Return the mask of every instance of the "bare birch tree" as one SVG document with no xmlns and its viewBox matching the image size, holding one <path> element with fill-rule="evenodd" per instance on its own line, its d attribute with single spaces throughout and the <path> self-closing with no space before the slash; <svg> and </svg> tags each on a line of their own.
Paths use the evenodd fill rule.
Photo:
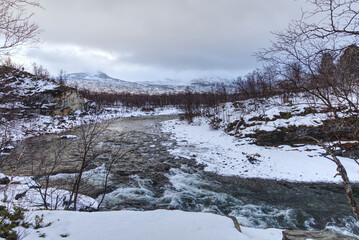
<svg viewBox="0 0 359 240">
<path fill-rule="evenodd" d="M 34 13 L 28 9 L 34 8 L 41 7 L 39 2 L 36 0 L 0 0 L 0 55 L 8 55 L 12 53 L 17 49 L 22 46 L 26 44 L 32 44 L 38 41 L 37 37 L 40 32 L 39 26 L 31 21 Z"/>
<path fill-rule="evenodd" d="M 79 133 L 78 138 L 76 142 L 76 155 L 78 159 L 79 163 L 79 168 L 72 188 L 70 197 L 68 203 L 67 209 L 73 208 L 75 210 L 77 209 L 77 205 L 79 193 L 83 178 L 83 174 L 85 170 L 89 165 L 93 163 L 98 156 L 104 152 L 100 149 L 96 148 L 101 140 L 101 136 L 108 127 L 111 122 L 109 121 L 98 121 L 94 120 L 90 122 L 83 122 L 79 129 Z"/>
<path fill-rule="evenodd" d="M 303 12 L 301 19 L 293 21 L 289 24 L 288 28 L 283 31 L 275 33 L 275 40 L 270 48 L 262 49 L 256 56 L 266 64 L 274 67 L 296 88 L 309 94 L 315 102 L 319 102 L 327 108 L 334 118 L 337 125 L 352 129 L 352 138 L 358 141 L 359 117 L 359 69 L 359 50 L 358 46 L 359 34 L 359 0 L 307 0 L 314 10 Z M 318 140 L 318 144 L 326 150 L 328 158 L 336 164 L 338 175 L 341 176 L 349 203 L 357 220 L 359 220 L 359 212 L 346 170 L 332 149 Z"/>
</svg>

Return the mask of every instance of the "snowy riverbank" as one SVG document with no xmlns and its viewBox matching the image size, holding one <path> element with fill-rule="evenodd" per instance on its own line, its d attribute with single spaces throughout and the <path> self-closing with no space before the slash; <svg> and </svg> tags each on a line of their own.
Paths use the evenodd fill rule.
<svg viewBox="0 0 359 240">
<path fill-rule="evenodd" d="M 170 154 L 188 158 L 194 158 L 199 163 L 207 165 L 205 170 L 214 173 L 229 176 L 237 176 L 245 178 L 259 178 L 291 181 L 314 182 L 326 182 L 341 183 L 341 177 L 334 178 L 336 171 L 336 165 L 332 162 L 323 156 L 324 150 L 317 146 L 311 145 L 292 147 L 286 145 L 275 147 L 267 147 L 250 144 L 254 140 L 245 138 L 239 139 L 233 136 L 228 135 L 221 130 L 212 130 L 207 122 L 205 118 L 196 118 L 193 124 L 189 124 L 184 121 L 174 120 L 168 121 L 163 124 L 163 132 L 170 132 L 175 140 L 179 143 L 178 147 L 170 150 Z M 339 157 L 346 168 L 349 176 L 352 182 L 359 182 L 359 173 L 356 162 L 348 158 Z"/>
</svg>

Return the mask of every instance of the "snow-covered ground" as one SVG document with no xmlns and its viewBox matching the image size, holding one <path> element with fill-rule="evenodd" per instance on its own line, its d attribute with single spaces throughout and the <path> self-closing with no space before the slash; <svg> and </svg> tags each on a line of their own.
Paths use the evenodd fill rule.
<svg viewBox="0 0 359 240">
<path fill-rule="evenodd" d="M 109 112 L 115 113 L 120 117 L 133 117 L 148 116 L 173 115 L 177 115 L 183 112 L 183 111 L 176 107 L 171 106 L 167 106 L 167 107 L 156 108 L 155 107 L 153 111 L 144 111 L 140 108 L 130 108 L 120 107 L 104 108 Z"/>
<path fill-rule="evenodd" d="M 49 188 L 48 190 L 47 201 L 50 208 L 55 208 L 55 203 L 57 211 L 41 211 L 37 209 L 43 209 L 43 199 L 40 193 L 40 189 L 36 188 L 37 184 L 31 177 L 12 177 L 10 185 L 0 185 L 0 205 L 7 206 L 10 210 L 17 206 L 31 210 L 25 213 L 25 222 L 33 223 L 32 227 L 25 229 L 21 227 L 17 229 L 20 236 L 26 236 L 24 240 L 41 239 L 61 239 L 66 237 L 68 239 L 84 239 L 88 240 L 95 239 L 118 239 L 129 240 L 144 239 L 153 240 L 162 239 L 173 240 L 178 239 L 229 240 L 233 239 L 252 240 L 281 239 L 281 230 L 277 229 L 249 228 L 241 226 L 242 234 L 236 229 L 233 220 L 227 217 L 208 213 L 200 213 L 177 211 L 160 210 L 152 211 L 121 211 L 99 212 L 86 212 L 62 211 L 64 208 L 61 201 L 69 196 L 69 192 L 64 190 Z M 96 208 L 97 204 L 96 200 L 84 195 L 79 195 L 78 208 Z M 38 229 L 34 229 L 35 219 L 43 219 L 39 224 L 46 227 Z M 19 199 L 15 199 L 19 194 L 24 195 Z M 0 173 L 0 178 L 7 177 Z M 6 197 L 7 202 L 4 201 Z"/>
<path fill-rule="evenodd" d="M 310 145 L 291 147 L 286 145 L 275 147 L 265 147 L 252 144 L 253 139 L 245 138 L 237 138 L 229 135 L 222 130 L 212 130 L 208 122 L 205 118 L 196 118 L 193 124 L 189 124 L 184 121 L 174 120 L 168 121 L 163 123 L 163 131 L 172 133 L 172 138 L 178 142 L 178 146 L 170 150 L 171 153 L 178 156 L 189 158 L 194 158 L 198 162 L 206 165 L 205 170 L 223 175 L 232 176 L 237 176 L 247 178 L 256 178 L 310 182 L 332 182 L 339 183 L 343 180 L 339 177 L 334 178 L 336 171 L 336 166 L 334 163 L 323 156 L 324 150 L 318 146 Z M 338 157 L 346 168 L 351 182 L 359 182 L 359 169 L 356 162 L 348 158 Z"/>
<path fill-rule="evenodd" d="M 51 222 L 50 226 L 35 230 L 31 229 L 27 231 L 27 236 L 24 240 L 42 239 L 44 237 L 47 239 L 80 239 L 93 240 L 104 239 L 109 240 L 113 239 L 130 240 L 157 240 L 161 239 L 174 240 L 194 239 L 199 240 L 258 240 L 281 239 L 282 235 L 281 230 L 273 229 L 254 229 L 242 227 L 242 233 L 236 229 L 233 222 L 230 218 L 209 213 L 194 213 L 178 211 L 158 210 L 145 212 L 133 211 L 94 212 L 92 213 L 85 212 L 53 211 L 41 211 L 33 212 L 31 216 L 44 215 L 44 225 Z"/>
<path fill-rule="evenodd" d="M 40 185 L 31 177 L 13 176 L 6 176 L 0 172 L 0 179 L 8 177 L 10 181 L 10 184 L 0 185 L 0 206 L 7 206 L 11 208 L 15 207 L 19 207 L 31 210 L 44 209 L 44 197 L 46 196 L 46 201 L 49 209 L 64 209 L 65 207 L 64 203 L 70 196 L 70 192 L 65 190 L 52 188 L 48 188 L 45 193 L 45 189 L 39 188 Z M 79 194 L 78 209 L 96 209 L 98 205 L 97 201 L 90 197 L 83 195 Z M 23 197 L 18 198 L 21 194 Z"/>
<path fill-rule="evenodd" d="M 13 76 L 14 73 L 10 73 L 5 75 L 5 76 L 0 78 L 0 83 L 2 84 L 6 84 L 7 87 L 11 89 L 11 90 L 3 94 L 8 95 L 10 95 L 15 94 L 19 96 L 28 96 L 39 93 L 44 92 L 48 90 L 52 90 L 58 87 L 59 85 L 50 81 L 41 79 L 37 79 L 33 76 L 28 74 L 22 73 L 22 75 L 18 76 Z"/>
<path fill-rule="evenodd" d="M 251 126 L 244 127 L 240 127 L 241 133 L 242 135 L 254 133 L 257 131 L 274 131 L 280 127 L 301 126 L 310 126 L 315 127 L 321 125 L 323 120 L 329 119 L 331 113 L 323 113 L 326 107 L 319 103 L 317 103 L 314 107 L 312 103 L 308 103 L 308 100 L 299 95 L 291 98 L 291 100 L 284 104 L 279 96 L 272 97 L 267 99 L 251 99 L 243 101 L 239 101 L 234 103 L 230 102 L 223 104 L 218 108 L 218 112 L 214 114 L 221 119 L 220 127 L 224 128 L 229 123 L 233 123 L 234 121 L 244 119 L 242 120 Z M 346 115 L 343 113 L 337 113 L 342 116 Z M 280 116 L 281 112 L 285 116 Z M 317 111 L 315 112 L 309 112 L 311 111 Z"/>
</svg>

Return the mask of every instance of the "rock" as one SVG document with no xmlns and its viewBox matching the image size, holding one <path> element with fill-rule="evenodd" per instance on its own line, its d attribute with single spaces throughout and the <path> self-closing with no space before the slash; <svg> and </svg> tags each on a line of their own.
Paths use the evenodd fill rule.
<svg viewBox="0 0 359 240">
<path fill-rule="evenodd" d="M 235 227 L 238 231 L 242 233 L 240 226 L 240 225 L 235 217 L 231 216 L 227 216 L 233 221 Z"/>
<path fill-rule="evenodd" d="M 76 139 L 79 137 L 75 135 L 63 135 L 58 138 L 63 139 Z"/>
<path fill-rule="evenodd" d="M 86 110 L 85 101 L 84 99 L 77 90 L 69 87 L 63 86 L 59 86 L 59 87 L 34 94 L 29 96 L 22 100 L 23 104 L 27 107 L 27 112 L 45 115 L 49 115 L 54 116 L 54 115 L 65 116 L 72 114 L 79 110 L 81 111 Z"/>
<path fill-rule="evenodd" d="M 10 179 L 9 178 L 5 176 L 6 177 L 0 178 L 0 184 L 4 184 L 2 185 L 10 183 Z"/>
<path fill-rule="evenodd" d="M 281 240 L 306 240 L 310 239 L 315 240 L 358 240 L 357 238 L 340 234 L 327 231 L 313 231 L 293 230 L 286 230 L 288 231 L 283 231 L 283 239 Z"/>
<path fill-rule="evenodd" d="M 16 193 L 15 200 L 18 200 L 22 198 L 26 195 L 27 191 L 25 191 L 25 192 L 17 194 Z"/>
<path fill-rule="evenodd" d="M 340 139 L 352 140 L 356 138 L 353 134 L 354 130 L 351 126 L 342 126 L 342 121 L 332 120 L 325 120 L 321 126 L 296 126 L 280 127 L 273 131 L 258 131 L 254 134 L 246 134 L 246 137 L 256 138 L 256 144 L 262 146 L 275 146 L 282 145 L 305 144 L 312 144 L 316 142 L 313 139 L 328 141 L 336 141 Z"/>
</svg>

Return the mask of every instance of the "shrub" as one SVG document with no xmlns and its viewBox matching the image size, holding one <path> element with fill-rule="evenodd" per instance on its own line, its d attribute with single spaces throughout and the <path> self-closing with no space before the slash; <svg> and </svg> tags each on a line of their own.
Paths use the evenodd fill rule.
<svg viewBox="0 0 359 240">
<path fill-rule="evenodd" d="M 18 233 L 15 229 L 15 228 L 20 226 L 26 228 L 30 227 L 28 223 L 24 221 L 24 210 L 20 208 L 16 208 L 12 211 L 11 211 L 4 206 L 0 206 L 0 238 L 3 238 L 7 240 L 15 240 L 19 239 Z"/>
</svg>

